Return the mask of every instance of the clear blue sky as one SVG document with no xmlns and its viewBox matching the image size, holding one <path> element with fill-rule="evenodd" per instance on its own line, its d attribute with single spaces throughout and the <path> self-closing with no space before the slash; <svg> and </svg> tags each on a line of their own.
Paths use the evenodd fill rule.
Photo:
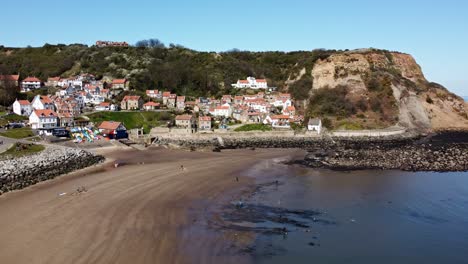
<svg viewBox="0 0 468 264">
<path fill-rule="evenodd" d="M 371 47 L 402 51 L 412 54 L 422 67 L 427 78 L 431 81 L 438 82 L 460 95 L 468 95 L 468 1 L 456 0 L 389 0 L 385 1 L 357 0 L 340 1 L 288 0 L 237 0 L 233 1 L 211 0 L 127 0 L 83 0 L 79 1 L 51 0 L 5 0 L 1 5 L 0 26 L 0 45 L 11 46 L 41 46 L 45 43 L 79 43 L 92 44 L 97 40 L 107 40 L 126 41 L 132 44 L 141 39 L 157 38 L 166 43 L 176 43 L 198 50 L 223 51 L 234 48 L 259 51 L 270 50 L 311 50 L 316 48 L 343 49 Z"/>
</svg>

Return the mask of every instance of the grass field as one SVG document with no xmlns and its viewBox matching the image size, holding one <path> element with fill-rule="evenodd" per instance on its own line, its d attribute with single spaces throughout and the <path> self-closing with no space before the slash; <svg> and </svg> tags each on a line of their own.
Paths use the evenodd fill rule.
<svg viewBox="0 0 468 264">
<path fill-rule="evenodd" d="M 127 129 L 139 128 L 143 127 L 145 133 L 149 133 L 152 127 L 156 127 L 163 124 L 172 118 L 171 114 L 166 112 L 99 112 L 87 115 L 92 122 L 97 123 L 104 121 L 113 121 L 122 122 Z"/>
<path fill-rule="evenodd" d="M 13 146 L 6 151 L 0 154 L 0 157 L 6 157 L 4 156 L 13 157 L 20 157 L 22 156 L 34 154 L 44 150 L 45 148 L 44 146 L 40 145 L 33 144 L 29 144 L 15 143 Z"/>
<path fill-rule="evenodd" d="M 248 124 L 241 126 L 235 129 L 234 131 L 238 132 L 255 131 L 270 131 L 272 130 L 271 126 L 262 124 Z"/>
<path fill-rule="evenodd" d="M 10 129 L 0 133 L 1 136 L 18 139 L 20 139 L 34 136 L 35 135 L 31 129 L 32 128 L 25 127 L 24 128 Z"/>
<path fill-rule="evenodd" d="M 2 120 L 3 119 L 11 122 L 18 122 L 28 120 L 28 117 L 22 116 L 15 114 L 10 114 L 8 115 L 2 116 L 0 115 Z"/>
<path fill-rule="evenodd" d="M 15 114 L 5 115 L 5 112 L 1 112 L 0 110 L 0 126 L 4 126 L 11 122 L 15 123 L 18 122 L 26 120 L 28 120 L 28 118 L 24 116 L 17 115 Z"/>
</svg>

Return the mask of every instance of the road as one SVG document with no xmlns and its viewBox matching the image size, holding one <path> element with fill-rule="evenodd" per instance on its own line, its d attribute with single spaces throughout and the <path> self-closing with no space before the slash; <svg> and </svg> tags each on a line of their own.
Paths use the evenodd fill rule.
<svg viewBox="0 0 468 264">
<path fill-rule="evenodd" d="M 0 143 L 3 143 L 1 144 L 0 145 L 0 153 L 2 153 L 6 151 L 9 147 L 17 141 L 16 139 L 7 138 L 7 137 L 0 136 Z"/>
</svg>

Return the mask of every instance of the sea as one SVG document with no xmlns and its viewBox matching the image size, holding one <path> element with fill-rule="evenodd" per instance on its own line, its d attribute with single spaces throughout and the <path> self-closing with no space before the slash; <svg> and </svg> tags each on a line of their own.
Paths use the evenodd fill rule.
<svg viewBox="0 0 468 264">
<path fill-rule="evenodd" d="M 468 102 L 468 96 L 464 96 L 462 98 L 466 101 L 464 102 Z"/>
<path fill-rule="evenodd" d="M 447 173 L 368 170 L 362 171 L 337 171 L 307 168 L 296 165 L 286 165 L 276 161 L 266 161 L 248 170 L 247 175 L 255 178 L 258 182 L 265 181 L 265 175 L 278 182 L 257 192 L 245 203 L 285 209 L 295 212 L 313 211 L 318 213 L 314 218 L 304 219 L 298 214 L 284 215 L 298 222 L 282 223 L 262 221 L 253 224 L 259 228 L 275 228 L 288 230 L 281 234 L 261 233 L 257 235 L 251 254 L 253 263 L 373 263 L 468 263 L 468 172 L 451 172 Z"/>
</svg>

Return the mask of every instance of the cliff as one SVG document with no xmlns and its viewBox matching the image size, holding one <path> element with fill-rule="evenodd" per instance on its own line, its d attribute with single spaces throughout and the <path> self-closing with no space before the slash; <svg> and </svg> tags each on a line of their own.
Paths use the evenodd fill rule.
<svg viewBox="0 0 468 264">
<path fill-rule="evenodd" d="M 420 67 L 411 55 L 393 52 L 369 49 L 336 53 L 324 59 L 317 60 L 309 74 L 313 81 L 309 91 L 308 106 L 310 115 L 324 114 L 321 106 L 313 105 L 317 103 L 316 96 L 322 96 L 325 90 L 329 93 L 343 93 L 343 102 L 350 105 L 348 111 L 334 116 L 333 123 L 335 127 L 341 124 L 368 127 L 397 125 L 421 131 L 468 128 L 468 120 L 467 109 L 463 99 L 451 93 L 440 85 L 427 81 Z"/>
</svg>

